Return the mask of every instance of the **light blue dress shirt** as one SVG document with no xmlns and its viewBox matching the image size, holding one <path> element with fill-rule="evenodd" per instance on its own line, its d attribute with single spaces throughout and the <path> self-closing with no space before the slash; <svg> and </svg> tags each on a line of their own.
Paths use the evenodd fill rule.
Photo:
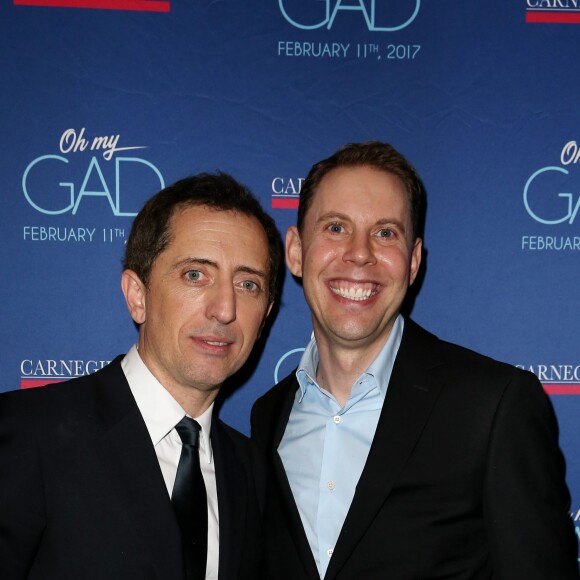
<svg viewBox="0 0 580 580">
<path fill-rule="evenodd" d="M 278 448 L 320 576 L 324 576 L 351 503 L 372 443 L 402 336 L 404 319 L 399 315 L 384 346 L 366 371 L 355 381 L 346 404 L 342 408 L 332 395 L 316 383 L 316 372 L 318 364 L 318 351 L 314 337 L 305 350 L 296 373 L 299 385 L 283 438 Z"/>
</svg>

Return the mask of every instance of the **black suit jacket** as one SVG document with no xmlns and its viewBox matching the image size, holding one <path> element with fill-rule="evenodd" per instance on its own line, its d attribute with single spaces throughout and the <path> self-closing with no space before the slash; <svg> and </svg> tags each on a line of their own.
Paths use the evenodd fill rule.
<svg viewBox="0 0 580 580">
<path fill-rule="evenodd" d="M 102 371 L 62 384 L 0 395 L 0 579 L 5 580 L 180 580 L 184 578 L 179 530 L 150 437 L 121 368 L 121 356 Z M 247 438 L 213 417 L 211 435 L 215 463 L 220 525 L 219 580 L 254 580 L 263 576 L 261 529 L 251 450 Z"/>
<path fill-rule="evenodd" d="M 325 576 L 326 580 L 453 579 L 560 580 L 578 578 L 577 543 L 568 511 L 570 498 L 564 479 L 564 462 L 557 443 L 557 426 L 552 408 L 535 376 L 440 340 L 407 319 L 384 404 L 370 452 Z M 319 577 L 277 448 L 283 435 L 298 385 L 293 373 L 256 402 L 252 414 L 252 435 L 269 464 L 270 476 L 265 512 L 265 529 L 271 580 L 313 580 Z"/>
</svg>

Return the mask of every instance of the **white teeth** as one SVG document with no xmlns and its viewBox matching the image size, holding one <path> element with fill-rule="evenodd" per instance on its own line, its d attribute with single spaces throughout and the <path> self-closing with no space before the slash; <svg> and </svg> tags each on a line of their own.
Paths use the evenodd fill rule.
<svg viewBox="0 0 580 580">
<path fill-rule="evenodd" d="M 207 341 L 206 340 L 207 344 L 214 346 L 225 346 L 228 344 L 224 342 L 217 342 Z"/>
<path fill-rule="evenodd" d="M 337 294 L 344 298 L 356 301 L 360 301 L 368 299 L 368 298 L 375 293 L 370 289 L 364 290 L 360 287 L 355 289 L 353 288 L 349 289 L 343 288 L 331 288 L 332 291 Z"/>
</svg>

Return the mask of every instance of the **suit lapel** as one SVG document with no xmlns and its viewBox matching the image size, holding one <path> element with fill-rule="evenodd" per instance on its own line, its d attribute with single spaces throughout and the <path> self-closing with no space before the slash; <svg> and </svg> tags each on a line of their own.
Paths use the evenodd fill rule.
<svg viewBox="0 0 580 580">
<path fill-rule="evenodd" d="M 283 463 L 278 452 L 278 448 L 286 428 L 298 385 L 295 375 L 293 373 L 280 384 L 279 399 L 273 408 L 280 409 L 279 415 L 274 419 L 269 440 L 271 442 L 270 455 L 278 492 L 281 498 L 283 514 L 288 522 L 288 527 L 306 574 L 305 578 L 319 578 L 317 567 L 303 527 L 299 512 L 295 502 Z"/>
<path fill-rule="evenodd" d="M 386 500 L 419 439 L 443 385 L 443 381 L 439 379 L 436 369 L 439 364 L 434 353 L 437 339 L 410 321 L 406 319 L 404 334 L 396 360 L 383 407 L 368 458 L 356 488 L 353 500 L 340 534 L 324 580 L 334 579 Z"/>
<path fill-rule="evenodd" d="M 219 516 L 219 536 L 220 540 L 219 555 L 219 578 L 232 579 L 237 577 L 242 555 L 241 550 L 242 543 L 238 540 L 245 535 L 246 510 L 248 493 L 244 472 L 236 453 L 235 447 L 225 432 L 218 419 L 215 415 L 212 420 L 211 434 L 212 450 L 215 466 Z"/>
<path fill-rule="evenodd" d="M 101 463 L 108 472 L 101 475 L 113 488 L 133 524 L 135 536 L 141 540 L 144 553 L 150 558 L 159 578 L 181 578 L 183 574 L 180 535 L 171 504 L 154 449 L 144 421 L 139 411 L 120 366 L 120 359 L 116 359 L 110 366 L 93 376 L 95 382 L 94 397 L 89 414 L 97 427 L 97 452 L 101 454 Z"/>
</svg>

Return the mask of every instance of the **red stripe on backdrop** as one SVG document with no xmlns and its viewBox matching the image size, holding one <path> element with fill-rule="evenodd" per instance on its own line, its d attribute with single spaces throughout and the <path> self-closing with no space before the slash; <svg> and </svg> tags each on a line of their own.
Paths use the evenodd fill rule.
<svg viewBox="0 0 580 580">
<path fill-rule="evenodd" d="M 13 0 L 15 5 L 50 7 L 73 8 L 121 10 L 157 12 L 170 12 L 170 2 L 161 0 L 160 1 L 150 0 Z"/>
<path fill-rule="evenodd" d="M 58 383 L 65 382 L 61 379 L 56 380 L 38 379 L 21 379 L 20 387 L 23 389 L 33 388 L 40 387 L 45 385 Z"/>
<path fill-rule="evenodd" d="M 580 395 L 580 384 L 544 384 L 543 387 L 546 393 L 550 395 Z M 21 379 L 21 389 L 34 388 L 50 384 L 60 383 L 65 381 L 58 379 L 59 380 L 35 379 Z"/>
<path fill-rule="evenodd" d="M 543 386 L 546 393 L 550 395 L 580 395 L 580 384 L 544 384 Z"/>
<path fill-rule="evenodd" d="M 272 203 L 271 207 L 274 209 L 297 209 L 300 200 L 292 198 L 272 198 Z"/>
<path fill-rule="evenodd" d="M 580 13 L 576 12 L 542 12 L 528 11 L 526 14 L 526 23 L 544 23 L 567 24 L 565 23 L 574 24 L 580 24 Z"/>
</svg>

